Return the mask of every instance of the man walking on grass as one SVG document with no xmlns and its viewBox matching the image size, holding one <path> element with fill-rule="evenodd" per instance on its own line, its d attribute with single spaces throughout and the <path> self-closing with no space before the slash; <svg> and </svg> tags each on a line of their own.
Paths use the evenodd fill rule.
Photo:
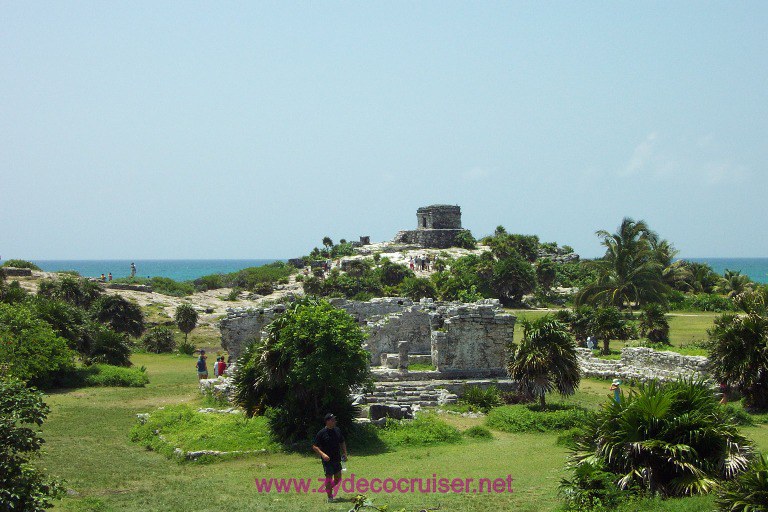
<svg viewBox="0 0 768 512">
<path fill-rule="evenodd" d="M 328 502 L 333 502 L 333 488 L 340 483 L 342 470 L 341 461 L 346 460 L 348 455 L 345 440 L 340 430 L 336 425 L 336 417 L 331 413 L 325 414 L 325 427 L 316 434 L 312 449 L 321 457 L 324 470 L 326 490 L 328 498 Z"/>
</svg>

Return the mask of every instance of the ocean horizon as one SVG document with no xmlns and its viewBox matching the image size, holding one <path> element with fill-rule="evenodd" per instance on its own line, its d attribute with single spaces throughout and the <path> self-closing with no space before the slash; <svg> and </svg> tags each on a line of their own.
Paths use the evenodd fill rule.
<svg viewBox="0 0 768 512">
<path fill-rule="evenodd" d="M 180 281 L 192 280 L 207 275 L 221 273 L 229 273 L 250 267 L 260 266 L 278 261 L 287 261 L 287 259 L 152 259 L 144 260 L 111 259 L 107 260 L 31 260 L 45 271 L 53 272 L 60 271 L 75 271 L 85 277 L 95 277 L 112 272 L 114 278 L 126 277 L 130 276 L 130 262 L 135 262 L 137 269 L 137 277 L 165 277 Z M 727 270 L 739 271 L 759 283 L 768 284 L 768 258 L 681 258 L 689 261 L 709 264 L 715 272 L 721 275 Z"/>
<path fill-rule="evenodd" d="M 111 272 L 114 278 L 130 277 L 132 261 L 136 267 L 136 277 L 144 278 L 155 277 L 165 277 L 180 281 L 193 280 L 206 275 L 231 273 L 246 268 L 260 266 L 278 261 L 287 261 L 287 259 L 148 259 L 144 260 L 114 259 L 107 260 L 30 260 L 46 272 L 75 271 L 85 277 L 99 277 L 102 273 L 106 275 Z"/>
</svg>

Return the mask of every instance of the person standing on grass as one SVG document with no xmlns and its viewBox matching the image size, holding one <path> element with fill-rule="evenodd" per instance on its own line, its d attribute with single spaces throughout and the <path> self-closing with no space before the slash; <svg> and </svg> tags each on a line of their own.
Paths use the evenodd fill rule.
<svg viewBox="0 0 768 512">
<path fill-rule="evenodd" d="M 333 502 L 333 488 L 340 484 L 342 471 L 341 460 L 346 461 L 348 455 L 345 440 L 340 430 L 336 425 L 336 418 L 334 414 L 329 413 L 324 416 L 325 423 L 325 427 L 318 432 L 315 438 L 312 448 L 321 458 L 325 477 L 325 483 L 328 502 Z"/>
<path fill-rule="evenodd" d="M 622 383 L 622 381 L 618 379 L 614 379 L 610 388 L 611 392 L 612 390 L 614 394 L 614 400 L 618 403 L 622 402 L 621 401 L 621 392 L 620 387 Z"/>
<path fill-rule="evenodd" d="M 200 350 L 200 356 L 196 364 L 197 371 L 198 375 L 198 380 L 204 379 L 208 379 L 208 374 L 206 361 L 207 357 L 205 350 Z"/>
<path fill-rule="evenodd" d="M 222 355 L 218 363 L 218 376 L 224 376 L 227 366 L 223 356 Z"/>
<path fill-rule="evenodd" d="M 136 267 L 134 263 L 132 262 L 130 265 L 131 274 L 130 277 L 133 278 L 135 277 L 136 273 Z"/>
</svg>

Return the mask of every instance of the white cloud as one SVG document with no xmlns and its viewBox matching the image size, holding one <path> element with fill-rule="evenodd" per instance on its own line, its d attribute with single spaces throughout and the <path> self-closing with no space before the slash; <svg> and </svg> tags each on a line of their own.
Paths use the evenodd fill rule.
<svg viewBox="0 0 768 512">
<path fill-rule="evenodd" d="M 635 147 L 633 154 L 624 170 L 619 174 L 623 176 L 629 176 L 634 175 L 641 171 L 650 163 L 654 156 L 657 137 L 657 132 L 652 132 L 641 142 Z"/>
<path fill-rule="evenodd" d="M 474 167 L 462 173 L 463 178 L 468 181 L 475 181 L 486 178 L 491 175 L 491 170 L 486 168 L 480 167 Z"/>
</svg>

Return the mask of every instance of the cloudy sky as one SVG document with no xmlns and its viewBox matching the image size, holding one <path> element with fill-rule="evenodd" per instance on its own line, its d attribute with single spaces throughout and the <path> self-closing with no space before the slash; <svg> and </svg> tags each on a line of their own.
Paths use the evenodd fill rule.
<svg viewBox="0 0 768 512">
<path fill-rule="evenodd" d="M 0 256 L 31 259 L 168 258 L 286 258 L 307 252 L 324 237 L 390 239 L 397 230 L 416 227 L 415 208 L 439 202 L 462 206 L 464 225 L 480 237 L 502 223 L 508 230 L 570 245 L 586 257 L 601 254 L 595 230 L 614 230 L 625 215 L 644 220 L 688 257 L 768 256 L 768 176 L 768 2 L 11 2 L 2 0 L 0 12 Z"/>
</svg>

